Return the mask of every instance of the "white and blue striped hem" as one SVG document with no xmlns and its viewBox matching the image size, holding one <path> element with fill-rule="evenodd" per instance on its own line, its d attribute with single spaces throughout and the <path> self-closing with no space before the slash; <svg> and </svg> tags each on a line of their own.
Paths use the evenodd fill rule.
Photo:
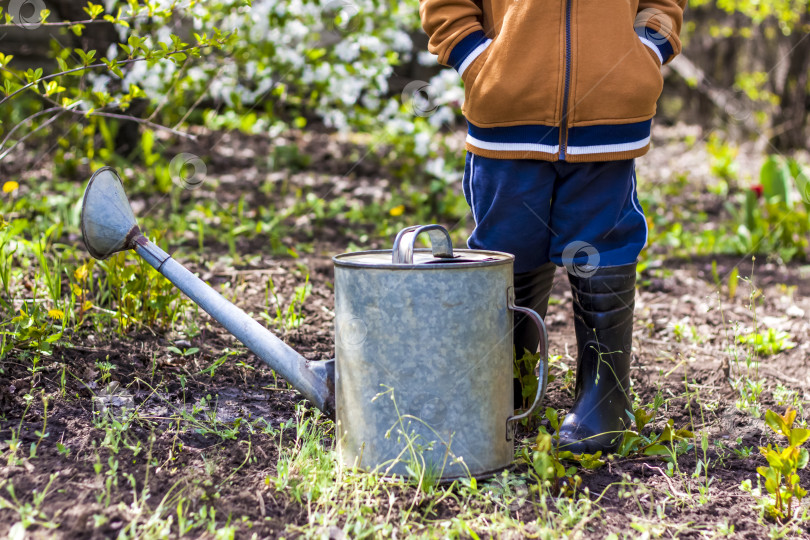
<svg viewBox="0 0 810 540">
<path fill-rule="evenodd" d="M 484 150 L 499 151 L 511 151 L 538 152 L 552 154 L 559 153 L 560 145 L 549 145 L 534 143 L 502 142 L 494 142 L 478 139 L 468 134 L 465 140 L 471 145 Z"/>
<path fill-rule="evenodd" d="M 572 127 L 568 129 L 567 144 L 565 151 L 565 156 L 595 156 L 628 153 L 643 149 L 650 143 L 651 120 L 626 124 L 598 125 Z M 495 127 L 480 127 L 468 122 L 467 144 L 482 151 L 524 153 L 539 153 L 556 155 L 561 153 L 560 139 L 561 135 L 559 126 L 531 125 L 499 126 Z"/>
<path fill-rule="evenodd" d="M 615 144 L 611 144 L 584 146 L 567 146 L 566 153 L 570 155 L 601 154 L 623 152 L 637 150 L 645 147 L 651 141 L 648 135 L 646 138 L 636 141 Z"/>
</svg>

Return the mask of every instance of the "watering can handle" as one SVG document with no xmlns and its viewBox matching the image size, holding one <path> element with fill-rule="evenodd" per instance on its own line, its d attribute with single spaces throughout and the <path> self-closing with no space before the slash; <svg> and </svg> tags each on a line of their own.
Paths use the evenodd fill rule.
<svg viewBox="0 0 810 540">
<path fill-rule="evenodd" d="M 528 308 L 515 305 L 514 296 L 514 290 L 511 286 L 508 291 L 508 309 L 525 314 L 537 327 L 539 331 L 540 337 L 539 349 L 540 355 L 537 391 L 532 405 L 524 412 L 517 415 L 509 416 L 506 421 L 506 440 L 512 440 L 514 433 L 514 424 L 518 421 L 530 417 L 540 404 L 545 394 L 548 381 L 548 336 L 546 327 L 542 318 L 533 310 Z"/>
<path fill-rule="evenodd" d="M 411 226 L 401 230 L 397 235 L 392 250 L 392 264 L 407 265 L 413 264 L 413 259 L 414 245 L 418 236 L 423 233 L 428 233 L 431 241 L 431 247 L 433 256 L 437 258 L 453 258 L 453 253 L 452 242 L 448 232 L 445 228 L 439 225 L 434 224 L 430 225 L 421 225 Z"/>
</svg>

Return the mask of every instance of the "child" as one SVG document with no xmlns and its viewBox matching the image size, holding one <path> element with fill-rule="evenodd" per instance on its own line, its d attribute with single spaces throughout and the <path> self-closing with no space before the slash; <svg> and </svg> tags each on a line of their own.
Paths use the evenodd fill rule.
<svg viewBox="0 0 810 540">
<path fill-rule="evenodd" d="M 515 288 L 517 304 L 534 308 L 544 318 L 556 266 L 566 266 L 571 286 L 578 351 L 575 402 L 559 430 L 559 448 L 577 453 L 616 450 L 631 405 L 628 394 L 637 257 L 647 241 L 646 220 L 637 198 L 634 159 L 648 151 L 651 122 L 663 83 L 660 67 L 680 52 L 679 34 L 686 0 L 420 0 L 420 17 L 429 39 L 429 51 L 437 55 L 439 63 L 457 68 L 465 86 L 464 114 L 468 122 L 467 151 L 463 188 L 476 225 L 468 243 L 471 248 L 505 251 L 515 255 Z M 517 354 L 537 351 L 539 337 L 526 321 L 516 320 L 514 340 Z"/>
</svg>

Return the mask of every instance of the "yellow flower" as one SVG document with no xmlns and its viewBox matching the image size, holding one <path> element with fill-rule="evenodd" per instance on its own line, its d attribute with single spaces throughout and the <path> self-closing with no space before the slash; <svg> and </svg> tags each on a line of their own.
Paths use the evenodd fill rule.
<svg viewBox="0 0 810 540">
<path fill-rule="evenodd" d="M 83 264 L 77 268 L 74 272 L 74 276 L 77 281 L 82 282 L 87 278 L 88 272 L 87 265 Z"/>
<path fill-rule="evenodd" d="M 82 288 L 79 286 L 75 284 L 71 284 L 71 289 L 74 295 L 78 297 L 78 296 L 82 296 Z"/>
<path fill-rule="evenodd" d="M 57 309 L 52 309 L 48 311 L 49 318 L 50 317 L 55 320 L 59 320 L 63 318 L 64 314 L 63 310 Z"/>
<path fill-rule="evenodd" d="M 93 307 L 93 303 L 90 301 L 88 300 L 84 302 L 82 306 L 82 311 L 87 311 Z"/>
<path fill-rule="evenodd" d="M 15 181 L 8 181 L 3 184 L 2 189 L 4 193 L 10 193 L 18 189 L 19 188 L 19 184 Z"/>
<path fill-rule="evenodd" d="M 400 205 L 393 207 L 389 212 L 390 215 L 396 217 L 401 216 L 404 212 L 405 208 L 404 205 Z"/>
</svg>

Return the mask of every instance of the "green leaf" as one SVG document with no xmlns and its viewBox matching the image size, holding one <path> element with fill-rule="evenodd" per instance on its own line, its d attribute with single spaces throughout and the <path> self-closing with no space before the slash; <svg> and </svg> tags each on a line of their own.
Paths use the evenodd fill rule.
<svg viewBox="0 0 810 540">
<path fill-rule="evenodd" d="M 186 60 L 187 56 L 185 53 L 175 53 L 170 57 L 173 62 L 177 65 L 179 66 L 180 65 Z"/>
<path fill-rule="evenodd" d="M 110 66 L 111 71 L 117 76 L 122 79 L 124 78 L 124 75 L 118 64 L 114 64 Z"/>
<path fill-rule="evenodd" d="M 765 486 L 769 493 L 774 493 L 777 491 L 779 483 L 777 477 L 777 472 L 770 468 L 762 467 L 758 467 L 757 472 L 766 479 Z"/>
<path fill-rule="evenodd" d="M 789 209 L 793 208 L 792 192 L 790 188 L 790 184 L 791 176 L 789 167 L 785 161 L 776 155 L 771 155 L 765 161 L 760 171 L 760 182 L 763 188 L 763 193 L 767 200 L 782 203 Z"/>
<path fill-rule="evenodd" d="M 640 433 L 649 422 L 653 416 L 653 412 L 648 412 L 644 409 L 640 408 L 634 411 L 634 417 L 636 425 L 636 428 Z"/>
<path fill-rule="evenodd" d="M 802 200 L 806 208 L 810 208 L 810 170 L 793 160 L 797 170 L 792 171 L 796 185 Z"/>
<path fill-rule="evenodd" d="M 600 459 L 602 455 L 602 451 L 598 451 L 593 454 L 584 454 L 579 458 L 580 463 L 584 468 L 589 469 L 596 469 L 601 467 L 605 465 L 606 461 L 602 459 Z"/>
<path fill-rule="evenodd" d="M 808 466 L 808 461 L 810 461 L 810 452 L 804 448 L 800 448 L 799 451 L 799 457 L 797 461 L 797 469 L 803 469 Z"/>
<path fill-rule="evenodd" d="M 728 293 L 729 299 L 733 300 L 736 294 L 738 284 L 739 274 L 738 268 L 735 266 L 731 271 L 728 280 Z"/>
<path fill-rule="evenodd" d="M 631 452 L 637 450 L 641 439 L 642 438 L 632 431 L 626 431 L 623 436 L 623 440 L 617 453 L 624 457 L 628 456 Z"/>
<path fill-rule="evenodd" d="M 774 412 L 770 410 L 766 411 L 764 419 L 767 425 L 777 434 L 784 431 L 785 427 L 786 427 L 784 421 L 781 416 Z"/>
<path fill-rule="evenodd" d="M 797 415 L 797 411 L 791 407 L 788 407 L 785 412 L 781 417 L 784 422 L 786 427 L 782 430 L 786 437 L 789 436 L 790 429 L 794 422 Z"/>
<path fill-rule="evenodd" d="M 670 449 L 665 446 L 660 444 L 653 444 L 645 448 L 642 453 L 647 456 L 668 456 L 671 454 Z"/>
<path fill-rule="evenodd" d="M 667 442 L 673 440 L 673 435 L 674 421 L 673 419 L 669 419 L 664 429 L 660 435 L 657 440 L 661 442 Z"/>
<path fill-rule="evenodd" d="M 143 43 L 143 39 L 140 38 L 134 35 L 130 35 L 127 41 L 133 52 L 142 49 Z"/>
<path fill-rule="evenodd" d="M 551 407 L 547 407 L 545 411 L 545 415 L 549 422 L 551 427 L 556 431 L 558 430 L 559 426 L 559 421 L 557 411 Z"/>
<path fill-rule="evenodd" d="M 28 69 L 24 74 L 27 83 L 35 82 L 40 80 L 42 76 L 42 69 L 32 70 L 34 69 Z"/>
<path fill-rule="evenodd" d="M 98 5 L 88 1 L 87 7 L 82 8 L 90 17 L 90 18 L 94 20 L 105 11 L 102 5 Z"/>
<path fill-rule="evenodd" d="M 810 438 L 810 430 L 806 429 L 799 428 L 795 428 L 791 430 L 789 437 L 789 442 L 790 446 L 797 447 L 801 445 Z"/>
<path fill-rule="evenodd" d="M 768 452 L 765 456 L 770 466 L 775 469 L 781 469 L 784 464 L 782 457 L 776 452 Z"/>
<path fill-rule="evenodd" d="M 565 450 L 564 451 L 560 451 L 557 455 L 558 459 L 563 460 L 576 460 L 575 456 L 571 451 Z"/>
</svg>

